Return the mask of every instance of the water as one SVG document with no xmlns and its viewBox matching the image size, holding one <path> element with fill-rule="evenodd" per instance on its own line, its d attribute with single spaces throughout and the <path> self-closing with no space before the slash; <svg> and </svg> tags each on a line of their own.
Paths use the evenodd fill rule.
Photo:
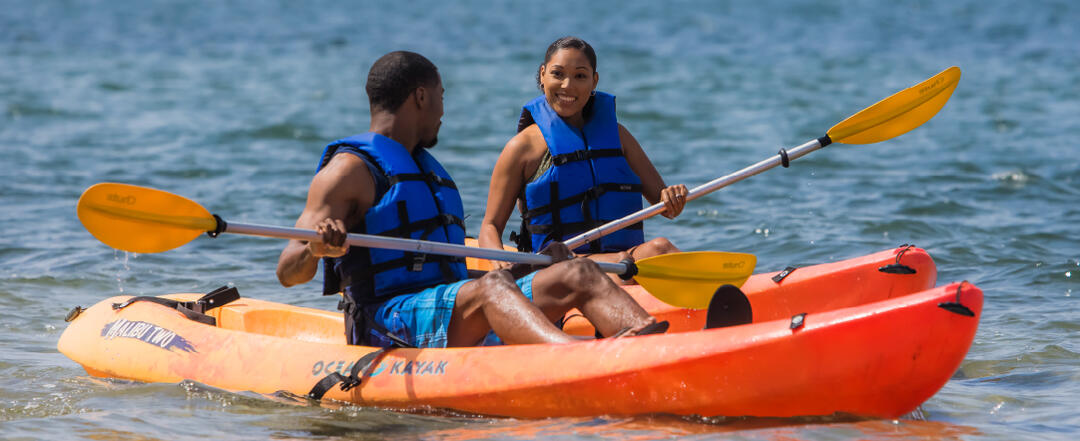
<svg viewBox="0 0 1080 441">
<path fill-rule="evenodd" d="M 954 2 L 533 2 L 525 4 L 466 2 L 6 2 L 0 9 L 0 428 L 2 438 L 189 439 L 199 438 L 394 439 L 649 439 L 662 437 L 768 439 L 932 438 L 951 439 L 1071 439 L 1080 431 L 1080 353 L 1077 299 L 1080 295 L 1080 165 L 1075 141 L 1080 137 L 1080 6 L 1068 1 L 1023 2 L 962 0 Z M 94 182 L 116 181 L 161 188 L 192 198 L 223 217 L 240 222 L 291 225 L 299 212 L 321 148 L 327 141 L 365 130 L 368 116 L 363 82 L 371 62 L 389 50 L 410 49 L 425 54 L 440 67 L 447 90 L 444 123 L 436 153 L 463 188 L 469 231 L 476 232 L 484 210 L 488 174 L 501 146 L 513 133 L 519 106 L 537 93 L 532 77 L 548 42 L 568 33 L 588 39 L 599 51 L 600 89 L 619 95 L 620 120 L 640 140 L 667 181 L 696 185 L 813 138 L 850 114 L 954 64 L 965 71 L 959 87 L 943 111 L 923 127 L 889 142 L 864 146 L 836 145 L 693 202 L 680 219 L 647 221 L 647 235 L 663 234 L 688 249 L 754 252 L 763 271 L 857 256 L 911 241 L 929 250 L 939 265 L 939 283 L 967 279 L 986 290 L 986 307 L 974 345 L 955 377 L 914 416 L 895 421 L 703 420 L 666 417 L 527 420 L 408 414 L 356 407 L 310 407 L 289 400 L 225 392 L 194 384 L 144 384 L 94 379 L 55 350 L 66 310 L 114 295 L 201 291 L 232 283 L 248 296 L 332 310 L 314 284 L 285 290 L 273 277 L 280 241 L 242 237 L 202 238 L 166 254 L 136 255 L 112 250 L 84 232 L 74 214 L 76 198 Z"/>
</svg>

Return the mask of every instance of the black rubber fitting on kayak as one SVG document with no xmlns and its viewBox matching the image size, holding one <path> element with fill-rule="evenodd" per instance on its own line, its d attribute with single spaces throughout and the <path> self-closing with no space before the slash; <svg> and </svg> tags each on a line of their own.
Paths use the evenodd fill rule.
<svg viewBox="0 0 1080 441">
<path fill-rule="evenodd" d="M 80 306 L 76 306 L 67 314 L 65 318 L 65 322 L 70 322 L 76 319 L 80 314 L 86 310 Z"/>
<path fill-rule="evenodd" d="M 959 303 L 947 302 L 941 303 L 938 306 L 948 311 L 964 316 L 971 317 L 975 316 L 974 312 L 967 307 Z"/>
<path fill-rule="evenodd" d="M 193 311 L 204 314 L 211 309 L 223 306 L 241 298 L 236 287 L 222 286 L 198 298 L 190 307 Z"/>
<path fill-rule="evenodd" d="M 771 278 L 774 282 L 778 284 L 795 270 L 798 268 L 793 266 L 788 266 L 782 271 Z"/>
<path fill-rule="evenodd" d="M 831 138 L 826 134 L 826 135 L 819 138 L 817 140 L 821 146 L 822 147 L 828 146 L 829 145 L 833 142 Z"/>
<path fill-rule="evenodd" d="M 212 215 L 216 222 L 216 228 L 212 231 L 207 231 L 207 235 L 213 238 L 215 238 L 219 235 L 226 230 L 227 224 L 222 218 L 215 214 Z"/>
<path fill-rule="evenodd" d="M 790 162 L 789 157 L 786 151 L 786 149 L 781 148 L 778 153 L 780 155 L 781 159 L 781 164 L 784 168 L 788 168 L 790 166 Z"/>
<path fill-rule="evenodd" d="M 893 274 L 915 274 L 918 272 L 916 270 L 908 266 L 896 263 L 883 266 L 878 268 L 879 271 L 884 273 Z"/>
<path fill-rule="evenodd" d="M 938 306 L 948 311 L 964 316 L 971 317 L 975 317 L 974 312 L 960 302 L 960 295 L 963 285 L 968 282 L 965 280 L 960 283 L 957 289 L 955 302 L 947 302 L 939 303 Z"/>
<path fill-rule="evenodd" d="M 805 318 L 808 313 L 803 313 L 792 316 L 791 321 L 789 327 L 791 330 L 795 330 L 801 328 L 805 325 Z"/>
<path fill-rule="evenodd" d="M 880 272 L 892 274 L 916 274 L 917 272 L 914 268 L 900 263 L 900 260 L 904 253 L 915 246 L 914 244 L 902 244 L 900 246 L 901 250 L 899 251 L 893 264 L 884 266 L 877 268 Z"/>
<path fill-rule="evenodd" d="M 620 279 L 625 280 L 630 280 L 638 274 L 638 268 L 634 262 L 630 260 L 623 260 L 618 263 L 625 264 L 627 269 L 625 273 L 619 274 Z"/>
<path fill-rule="evenodd" d="M 705 329 L 711 329 L 748 324 L 753 322 L 752 306 L 747 297 L 737 286 L 726 284 L 719 287 L 714 293 L 707 310 Z"/>
</svg>

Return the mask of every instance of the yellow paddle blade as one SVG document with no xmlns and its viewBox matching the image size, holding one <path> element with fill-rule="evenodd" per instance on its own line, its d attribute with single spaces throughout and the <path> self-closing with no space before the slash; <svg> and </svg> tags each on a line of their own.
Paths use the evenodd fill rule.
<svg viewBox="0 0 1080 441">
<path fill-rule="evenodd" d="M 883 141 L 903 134 L 921 125 L 933 117 L 946 103 L 957 86 L 961 75 L 960 68 L 953 66 L 930 78 L 916 85 L 901 91 L 861 111 L 832 127 L 827 133 L 833 142 L 849 144 L 868 144 Z"/>
<path fill-rule="evenodd" d="M 633 278 L 659 300 L 674 306 L 686 308 L 702 309 L 707 308 L 712 297 L 717 288 L 725 284 L 742 286 L 751 275 L 756 265 L 756 255 L 741 253 L 704 251 L 674 253 L 650 257 L 636 261 L 639 273 Z"/>
<path fill-rule="evenodd" d="M 94 237 L 113 248 L 140 253 L 154 253 L 166 251 L 185 244 L 204 232 L 215 230 L 217 222 L 205 208 L 186 198 L 159 190 L 119 183 L 101 183 L 90 187 L 81 195 L 77 207 L 77 215 L 84 226 Z"/>
</svg>

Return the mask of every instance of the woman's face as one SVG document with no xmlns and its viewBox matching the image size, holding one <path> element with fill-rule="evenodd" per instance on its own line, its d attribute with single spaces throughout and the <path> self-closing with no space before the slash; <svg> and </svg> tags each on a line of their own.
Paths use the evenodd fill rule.
<svg viewBox="0 0 1080 441">
<path fill-rule="evenodd" d="M 547 63 L 541 67 L 541 82 L 547 101 L 560 117 L 567 118 L 572 118 L 580 115 L 598 81 L 598 76 L 583 51 L 571 48 L 557 50 Z"/>
</svg>

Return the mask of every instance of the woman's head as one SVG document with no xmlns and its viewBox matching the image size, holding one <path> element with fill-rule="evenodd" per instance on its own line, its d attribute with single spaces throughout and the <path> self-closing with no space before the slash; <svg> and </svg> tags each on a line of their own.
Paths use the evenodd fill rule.
<svg viewBox="0 0 1080 441">
<path fill-rule="evenodd" d="M 549 104 L 561 117 L 568 118 L 580 114 L 587 103 L 598 81 L 596 54 L 592 47 L 582 39 L 568 36 L 558 39 L 548 47 L 543 64 L 538 68 L 537 79 L 538 87 L 543 91 Z"/>
</svg>

